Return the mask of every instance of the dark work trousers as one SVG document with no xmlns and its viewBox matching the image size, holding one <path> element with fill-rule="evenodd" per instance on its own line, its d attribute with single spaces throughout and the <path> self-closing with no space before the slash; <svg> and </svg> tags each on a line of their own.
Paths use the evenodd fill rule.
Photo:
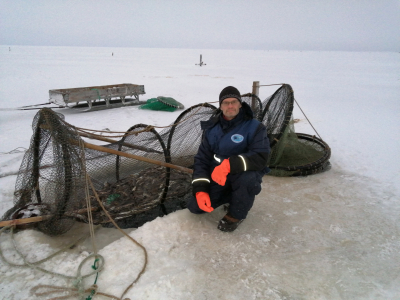
<svg viewBox="0 0 400 300">
<path fill-rule="evenodd" d="M 233 218 L 240 219 L 245 219 L 254 202 L 255 196 L 259 194 L 261 190 L 262 177 L 266 173 L 257 171 L 247 171 L 236 174 L 228 174 L 225 186 L 221 186 L 212 181 L 210 185 L 210 195 L 211 205 L 214 209 L 224 204 L 229 204 L 229 213 Z M 187 204 L 189 211 L 196 214 L 206 213 L 199 208 L 195 196 L 190 198 Z"/>
</svg>

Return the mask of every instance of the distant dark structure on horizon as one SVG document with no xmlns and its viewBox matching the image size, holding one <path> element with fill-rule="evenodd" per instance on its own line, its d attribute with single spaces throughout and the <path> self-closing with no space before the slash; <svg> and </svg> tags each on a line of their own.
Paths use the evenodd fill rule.
<svg viewBox="0 0 400 300">
<path fill-rule="evenodd" d="M 207 64 L 203 63 L 202 59 L 202 55 L 200 53 L 200 63 L 199 64 L 195 64 L 195 65 L 199 65 L 200 67 Z"/>
</svg>

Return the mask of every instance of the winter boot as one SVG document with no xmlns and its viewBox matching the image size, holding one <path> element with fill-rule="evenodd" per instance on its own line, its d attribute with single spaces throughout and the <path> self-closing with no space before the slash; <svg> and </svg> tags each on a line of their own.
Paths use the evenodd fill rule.
<svg viewBox="0 0 400 300">
<path fill-rule="evenodd" d="M 221 220 L 220 220 L 218 225 L 218 229 L 225 232 L 231 232 L 235 230 L 240 224 L 243 220 L 242 218 L 242 220 L 234 218 L 227 213 Z"/>
</svg>

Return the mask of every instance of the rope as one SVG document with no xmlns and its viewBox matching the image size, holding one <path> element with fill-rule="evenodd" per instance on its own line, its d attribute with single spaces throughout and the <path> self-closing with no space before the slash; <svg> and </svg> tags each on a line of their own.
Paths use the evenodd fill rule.
<svg viewBox="0 0 400 300">
<path fill-rule="evenodd" d="M 10 154 L 19 153 L 27 151 L 27 149 L 23 147 L 18 147 L 8 152 L 0 152 L 0 154 Z M 18 150 L 21 149 L 23 150 Z"/>
<path fill-rule="evenodd" d="M 98 295 L 102 295 L 111 298 L 111 299 L 122 300 L 124 296 L 140 278 L 143 274 L 147 266 L 148 260 L 148 256 L 147 251 L 144 246 L 143 246 L 134 239 L 124 232 L 115 222 L 109 214 L 100 200 L 92 182 L 88 174 L 86 172 L 86 181 L 89 183 L 95 195 L 97 200 L 105 213 L 110 220 L 113 224 L 121 233 L 127 237 L 137 245 L 144 251 L 145 261 L 142 269 L 135 280 L 127 287 L 119 298 L 112 295 L 107 294 L 103 293 L 97 291 L 98 287 L 95 283 L 89 288 L 85 290 L 81 289 L 82 284 L 81 283 L 83 278 L 88 276 L 79 276 L 81 267 L 85 261 L 90 257 L 94 256 L 94 254 L 88 257 L 83 261 L 78 269 L 77 283 L 74 285 L 78 286 L 74 288 L 61 287 L 57 286 L 45 285 L 39 285 L 31 289 L 31 292 L 37 296 L 46 295 L 53 293 L 62 292 L 68 292 L 68 294 L 63 296 L 55 297 L 47 300 L 56 300 L 67 299 L 71 297 L 81 296 L 84 293 L 90 292 L 90 295 L 85 300 L 90 300 L 93 296 Z M 41 288 L 53 289 L 53 291 L 50 291 L 39 293 L 36 291 Z M 97 254 L 97 256 L 101 258 L 104 261 L 103 257 Z M 0 232 L 4 230 L 4 227 Z"/>
<path fill-rule="evenodd" d="M 213 102 L 206 102 L 202 105 L 189 116 L 186 118 L 176 123 L 166 126 L 154 126 L 150 125 L 148 126 L 144 129 L 137 131 L 125 132 L 127 131 L 113 131 L 97 130 L 79 127 L 77 127 L 61 119 L 62 122 L 66 125 L 75 130 L 79 132 L 81 132 L 95 136 L 111 138 L 121 138 L 125 136 L 134 135 L 136 135 L 143 132 L 148 132 L 156 128 L 161 129 L 176 126 L 186 121 L 192 117 L 195 116 L 198 111 L 207 104 L 215 103 L 219 101 L 215 101 Z M 97 135 L 92 132 L 106 133 L 119 134 L 124 134 L 122 135 Z"/>
<path fill-rule="evenodd" d="M 73 297 L 79 297 L 79 293 L 77 289 L 78 288 L 69 288 L 56 286 L 46 285 L 39 285 L 31 289 L 31 292 L 36 296 L 44 296 L 52 294 L 64 292 L 65 293 L 66 292 L 69 294 L 62 296 L 57 296 L 46 300 L 56 300 L 67 299 Z M 107 297 L 112 299 L 119 300 L 123 300 L 113 295 L 112 295 L 100 292 L 97 291 L 98 287 L 95 283 L 87 289 L 83 291 L 86 293 L 90 293 L 88 292 L 94 291 L 93 296 L 99 295 Z M 49 289 L 49 290 L 41 292 L 37 291 L 41 289 Z"/>
<path fill-rule="evenodd" d="M 77 291 L 77 293 L 70 294 L 65 296 L 52 298 L 53 300 L 60 299 L 66 299 L 72 296 L 76 296 L 79 295 L 81 299 L 85 291 L 83 288 L 83 279 L 101 271 L 104 265 L 104 258 L 100 255 L 97 254 L 98 266 L 95 271 L 85 275 L 81 275 L 81 270 L 86 261 L 90 259 L 95 256 L 94 254 L 87 256 L 80 264 L 78 268 L 76 276 L 71 276 L 49 271 L 38 266 L 37 265 L 48 260 L 56 255 L 62 251 L 64 251 L 68 248 L 70 248 L 83 238 L 82 237 L 70 245 L 37 262 L 29 262 L 26 258 L 19 250 L 14 237 L 14 226 L 3 227 L 0 231 L 0 235 L 5 229 L 11 229 L 11 237 L 15 251 L 22 259 L 24 263 L 20 265 L 9 262 L 5 257 L 0 247 L 0 255 L 3 261 L 7 264 L 11 266 L 20 267 L 29 267 L 47 274 L 60 277 L 66 279 L 72 279 L 76 281 L 74 283 L 75 287 L 73 288 L 59 287 L 47 286 L 58 290 L 59 291 Z M 36 289 L 43 286 L 32 287 L 31 292 L 34 293 Z M 52 293 L 52 291 L 45 293 L 48 294 Z M 94 289 L 90 288 L 89 291 Z"/>
<path fill-rule="evenodd" d="M 121 300 L 123 297 L 129 290 L 140 278 L 144 273 L 147 266 L 148 260 L 148 256 L 146 248 L 122 230 L 116 223 L 105 208 L 98 195 L 90 178 L 87 174 L 87 179 L 98 202 L 109 219 L 118 230 L 129 239 L 142 249 L 144 253 L 145 259 L 144 264 L 136 279 L 128 286 L 122 294 L 120 298 Z"/>
<path fill-rule="evenodd" d="M 89 188 L 89 184 L 95 196 L 97 201 L 109 219 L 118 230 L 143 250 L 145 258 L 145 261 L 142 269 L 135 280 L 125 289 L 120 299 L 124 298 L 123 297 L 129 290 L 140 278 L 143 273 L 144 273 L 147 266 L 148 256 L 146 248 L 130 236 L 123 231 L 116 223 L 105 208 L 98 195 L 89 175 L 86 170 L 86 163 L 84 153 L 85 148 L 84 147 L 83 140 L 79 138 L 79 144 L 81 148 L 82 152 L 82 156 L 81 156 L 84 174 L 85 174 L 85 183 L 86 181 L 85 189 L 87 206 L 89 223 L 90 227 L 93 227 L 93 223 L 90 198 Z M 93 242 L 94 240 L 94 230 L 93 232 Z M 95 285 L 98 278 L 96 276 Z M 90 295 L 87 300 L 91 299 Z M 95 246 L 93 243 L 94 248 L 95 250 Z M 93 295 L 94 290 L 91 295 Z"/>
<path fill-rule="evenodd" d="M 262 85 L 258 85 L 259 87 L 264 86 L 272 86 L 279 85 L 283 85 L 286 83 L 279 83 L 281 84 L 276 84 Z"/>
<path fill-rule="evenodd" d="M 97 276 L 94 284 L 87 289 L 82 288 L 84 278 L 88 277 L 100 272 L 104 265 L 104 258 L 97 253 L 94 265 L 91 267 L 96 270 L 90 274 L 82 275 L 81 270 L 86 261 L 87 261 L 96 255 L 94 254 L 90 255 L 81 262 L 78 268 L 76 276 L 70 276 L 57 273 L 46 270 L 37 266 L 36 265 L 46 261 L 69 248 L 70 248 L 86 237 L 82 237 L 70 244 L 42 260 L 32 263 L 27 261 L 25 256 L 19 251 L 14 238 L 13 226 L 7 226 L 0 229 L 0 234 L 7 229 L 11 229 L 11 236 L 15 250 L 19 254 L 25 263 L 20 265 L 9 262 L 4 256 L 0 246 L 0 255 L 3 261 L 10 266 L 19 267 L 30 267 L 39 271 L 67 279 L 75 279 L 74 283 L 75 287 L 64 287 L 48 285 L 38 285 L 32 288 L 30 292 L 38 296 L 43 296 L 63 292 L 67 292 L 67 295 L 54 297 L 47 300 L 56 300 L 67 299 L 73 297 L 82 299 L 84 293 L 91 293 L 85 300 L 89 300 L 96 295 L 102 295 L 111 299 L 122 300 L 122 297 L 120 298 L 109 294 L 103 293 L 97 291 L 98 287 L 96 284 Z M 44 292 L 37 292 L 37 290 L 46 288 L 51 290 Z"/>
<path fill-rule="evenodd" d="M 300 106 L 296 100 L 295 98 L 294 100 L 295 102 L 305 117 L 315 132 L 322 141 L 322 139 L 321 137 L 310 121 Z"/>
<path fill-rule="evenodd" d="M 87 236 L 81 237 L 59 250 L 47 257 L 43 259 L 36 262 L 27 262 L 23 254 L 19 251 L 14 238 L 14 229 L 13 231 L 14 226 L 7 226 L 0 229 L 0 234 L 7 229 L 11 229 L 11 237 L 15 250 L 24 260 L 24 264 L 16 264 L 11 262 L 6 259 L 0 246 L 0 256 L 3 261 L 10 266 L 15 267 L 30 267 L 36 269 L 45 273 L 66 278 L 67 279 L 75 279 L 75 277 L 61 274 L 49 271 L 44 269 L 37 266 L 36 265 L 40 264 L 52 258 L 62 252 L 73 247 L 82 240 L 87 238 Z M 95 273 L 91 273 L 83 276 L 85 278 L 90 276 Z"/>
<path fill-rule="evenodd" d="M 79 145 L 81 149 L 81 159 L 83 168 L 83 172 L 85 175 L 85 196 L 87 211 L 89 228 L 91 239 L 93 251 L 95 256 L 95 260 L 93 266 L 91 267 L 95 270 L 98 270 L 98 261 L 99 261 L 97 249 L 95 241 L 94 227 L 93 220 L 91 202 L 90 200 L 89 185 L 87 178 L 88 178 L 87 173 L 86 167 L 85 152 L 84 144 L 82 139 L 79 139 Z M 96 291 L 97 290 L 93 289 L 90 294 L 87 298 L 86 300 L 90 300 L 96 292 Z M 99 273 L 99 270 L 96 274 L 96 277 L 93 285 L 96 285 Z"/>
<path fill-rule="evenodd" d="M 321 136 L 319 134 L 312 124 L 311 122 L 306 115 L 294 97 L 294 100 L 297 105 L 303 114 L 305 118 L 306 118 L 310 125 L 321 140 L 322 140 Z M 283 85 L 286 83 L 282 83 L 280 84 L 276 84 L 262 85 L 258 85 L 259 87 L 264 86 L 270 86 L 279 85 Z"/>
</svg>

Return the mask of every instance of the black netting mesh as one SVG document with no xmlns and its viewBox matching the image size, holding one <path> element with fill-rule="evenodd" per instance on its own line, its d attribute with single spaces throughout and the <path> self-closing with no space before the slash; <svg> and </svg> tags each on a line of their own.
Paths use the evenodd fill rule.
<svg viewBox="0 0 400 300">
<path fill-rule="evenodd" d="M 294 96 L 293 91 L 290 85 L 285 84 L 280 87 L 274 94 L 263 101 L 262 105 L 263 109 L 260 120 L 267 128 L 268 135 L 270 142 L 271 147 L 275 146 L 275 144 L 279 141 L 291 119 L 293 110 Z"/>
<path fill-rule="evenodd" d="M 50 235 L 58 235 L 68 231 L 75 221 L 88 222 L 87 211 L 87 200 L 92 205 L 93 224 L 111 225 L 110 221 L 98 203 L 94 193 L 87 187 L 85 172 L 89 175 L 100 200 L 115 221 L 122 227 L 137 227 L 155 218 L 186 207 L 186 203 L 191 194 L 191 177 L 190 173 L 129 158 L 116 154 L 85 148 L 81 137 L 82 131 L 63 121 L 63 116 L 45 108 L 39 111 L 33 121 L 33 134 L 30 146 L 23 159 L 16 182 L 14 206 L 4 214 L 3 220 L 26 218 L 36 216 L 44 216 L 45 220 L 32 226 Z M 254 116 L 266 126 L 272 150 L 270 161 L 271 174 L 278 176 L 293 176 L 314 174 L 326 170 L 329 166 L 330 148 L 326 143 L 314 136 L 296 133 L 291 120 L 294 100 L 293 91 L 290 85 L 284 84 L 273 95 L 262 101 L 255 95 L 249 94 L 243 95 L 243 100 L 251 106 L 254 112 Z M 202 133 L 199 122 L 207 120 L 218 111 L 213 105 L 205 103 L 186 108 L 174 123 L 160 131 L 144 124 L 137 124 L 128 129 L 119 141 L 102 146 L 110 149 L 188 168 L 193 168 L 193 160 L 200 144 Z"/>
<path fill-rule="evenodd" d="M 38 223 L 39 229 L 51 235 L 61 234 L 69 230 L 74 223 L 73 219 L 64 217 L 67 213 L 84 207 L 81 200 L 85 174 L 82 161 L 85 152 L 77 145 L 70 142 L 80 139 L 75 130 L 63 124 L 63 116 L 55 113 L 49 109 L 42 109 L 33 119 L 33 135 L 31 139 L 30 147 L 23 159 L 16 182 L 14 207 L 5 213 L 4 219 L 12 219 L 44 215 L 48 216 L 48 220 Z M 57 223 L 56 227 L 52 226 Z"/>
<path fill-rule="evenodd" d="M 253 117 L 258 120 L 261 121 L 262 121 L 263 115 L 262 116 L 263 111 L 263 107 L 262 103 L 260 99 L 257 95 L 249 93 L 248 94 L 242 95 L 242 101 L 248 103 L 251 108 L 253 112 Z"/>
</svg>

